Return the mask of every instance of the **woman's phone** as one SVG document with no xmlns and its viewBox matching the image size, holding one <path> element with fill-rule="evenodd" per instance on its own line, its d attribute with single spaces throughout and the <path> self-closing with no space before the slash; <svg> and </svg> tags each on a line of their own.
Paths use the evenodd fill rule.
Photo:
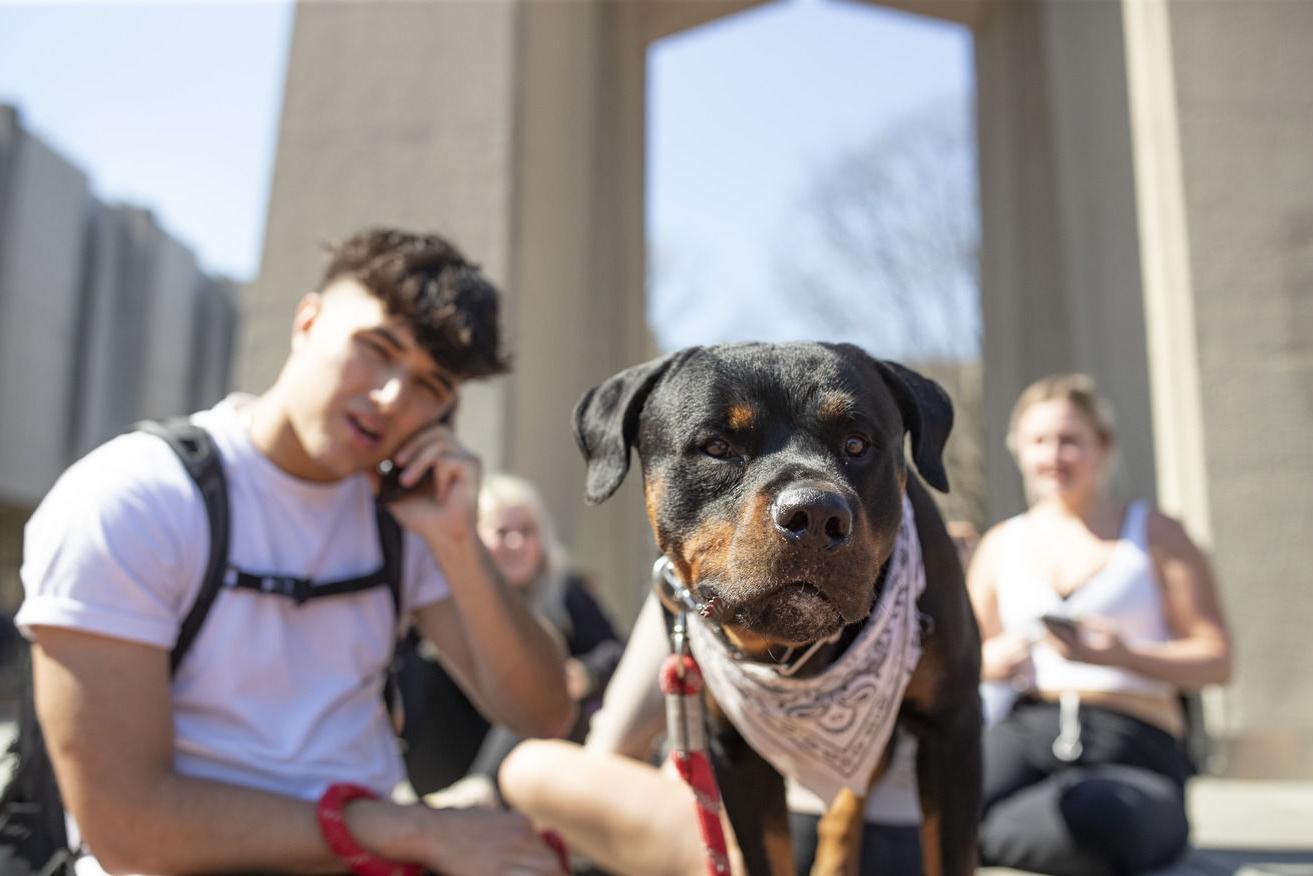
<svg viewBox="0 0 1313 876">
<path fill-rule="evenodd" d="M 1069 617 L 1047 613 L 1040 616 L 1040 621 L 1048 628 L 1057 634 L 1061 634 L 1065 633 L 1069 636 L 1076 636 L 1079 632 L 1079 625 L 1077 621 Z"/>
</svg>

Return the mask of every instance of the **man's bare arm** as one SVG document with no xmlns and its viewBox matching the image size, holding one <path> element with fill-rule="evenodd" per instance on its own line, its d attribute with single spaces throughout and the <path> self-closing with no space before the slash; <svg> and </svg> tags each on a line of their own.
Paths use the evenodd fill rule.
<svg viewBox="0 0 1313 876">
<path fill-rule="evenodd" d="M 435 646 L 449 668 L 489 717 L 526 736 L 553 737 L 567 732 L 573 720 L 573 705 L 566 690 L 562 649 L 525 604 L 501 578 L 484 548 L 473 533 L 467 545 L 443 544 L 440 562 L 454 597 L 416 611 L 415 622 L 423 636 Z"/>
<path fill-rule="evenodd" d="M 85 841 L 107 872 L 195 873 L 271 869 L 292 873 L 331 873 L 343 870 L 320 836 L 313 803 L 227 784 L 182 776 L 173 772 L 173 740 L 167 652 L 158 648 L 52 627 L 34 628 L 33 664 L 38 712 L 66 806 L 73 813 Z M 522 817 L 505 813 L 444 812 L 377 801 L 357 801 L 346 807 L 347 827 L 363 847 L 387 859 L 416 862 L 448 874 L 501 872 L 520 867 L 527 873 L 557 873 L 553 858 Z"/>
<path fill-rule="evenodd" d="M 447 666 L 491 718 L 526 736 L 555 736 L 568 732 L 575 710 L 565 684 L 564 655 L 544 626 L 502 578 L 477 534 L 477 502 L 482 469 L 480 460 L 461 444 L 449 426 L 437 423 L 411 437 L 393 459 L 403 470 L 400 481 L 405 488 L 419 484 L 427 471 L 432 473 L 432 490 L 417 489 L 388 507 L 400 523 L 423 540 L 447 581 L 453 598 L 418 610 L 414 619 L 422 634 L 437 648 Z"/>
</svg>

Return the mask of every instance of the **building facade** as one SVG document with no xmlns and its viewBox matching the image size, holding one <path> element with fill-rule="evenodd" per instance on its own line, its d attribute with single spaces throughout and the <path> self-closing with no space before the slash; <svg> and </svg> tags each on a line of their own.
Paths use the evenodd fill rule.
<svg viewBox="0 0 1313 876">
<path fill-rule="evenodd" d="M 84 173 L 27 130 L 15 109 L 0 105 L 0 412 L 0 602 L 11 612 L 21 595 L 17 577 L 23 523 L 64 468 L 74 459 L 143 418 L 169 417 L 212 404 L 226 392 L 237 321 L 237 288 L 229 281 L 203 273 L 189 249 L 162 229 L 148 211 L 96 200 Z"/>
</svg>

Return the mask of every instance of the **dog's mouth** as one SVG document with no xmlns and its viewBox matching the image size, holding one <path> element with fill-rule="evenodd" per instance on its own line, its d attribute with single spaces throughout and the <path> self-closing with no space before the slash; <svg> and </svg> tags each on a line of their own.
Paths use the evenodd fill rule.
<svg viewBox="0 0 1313 876">
<path fill-rule="evenodd" d="M 797 580 L 784 583 L 762 594 L 740 602 L 729 602 L 715 586 L 704 585 L 698 589 L 704 604 L 703 614 L 709 619 L 726 627 L 739 628 L 771 642 L 789 646 L 805 645 L 832 635 L 847 623 L 842 613 L 827 594 L 811 581 Z"/>
</svg>

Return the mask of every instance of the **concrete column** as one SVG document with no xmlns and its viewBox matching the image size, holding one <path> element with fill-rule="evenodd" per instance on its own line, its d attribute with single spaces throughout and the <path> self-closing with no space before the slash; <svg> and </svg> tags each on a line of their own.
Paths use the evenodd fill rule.
<svg viewBox="0 0 1313 876">
<path fill-rule="evenodd" d="M 1193 325 L 1177 326 L 1195 342 L 1201 448 L 1190 450 L 1202 459 L 1215 562 L 1237 648 L 1237 675 L 1227 698 L 1226 731 L 1234 740 L 1227 769 L 1235 775 L 1313 777 L 1313 651 L 1307 644 L 1308 619 L 1313 616 L 1313 590 L 1309 586 L 1313 547 L 1306 533 L 1313 506 L 1313 258 L 1313 95 L 1306 86 L 1313 78 L 1313 5 L 1295 2 L 1249 3 L 1169 2 L 1164 10 L 1175 86 L 1183 218 L 1188 231 L 1185 270 L 1190 278 Z"/>
<path fill-rule="evenodd" d="M 1086 370 L 1098 380 L 1118 409 L 1120 471 L 1112 486 L 1117 493 L 1154 498 L 1155 468 L 1131 141 L 1120 8 L 1113 3 L 1043 1 L 993 4 L 980 17 L 975 28 L 982 244 L 981 288 L 989 517 L 996 520 L 1023 507 L 1019 476 L 1004 444 L 1011 408 L 1019 391 L 1032 380 L 1056 371 Z"/>
</svg>

